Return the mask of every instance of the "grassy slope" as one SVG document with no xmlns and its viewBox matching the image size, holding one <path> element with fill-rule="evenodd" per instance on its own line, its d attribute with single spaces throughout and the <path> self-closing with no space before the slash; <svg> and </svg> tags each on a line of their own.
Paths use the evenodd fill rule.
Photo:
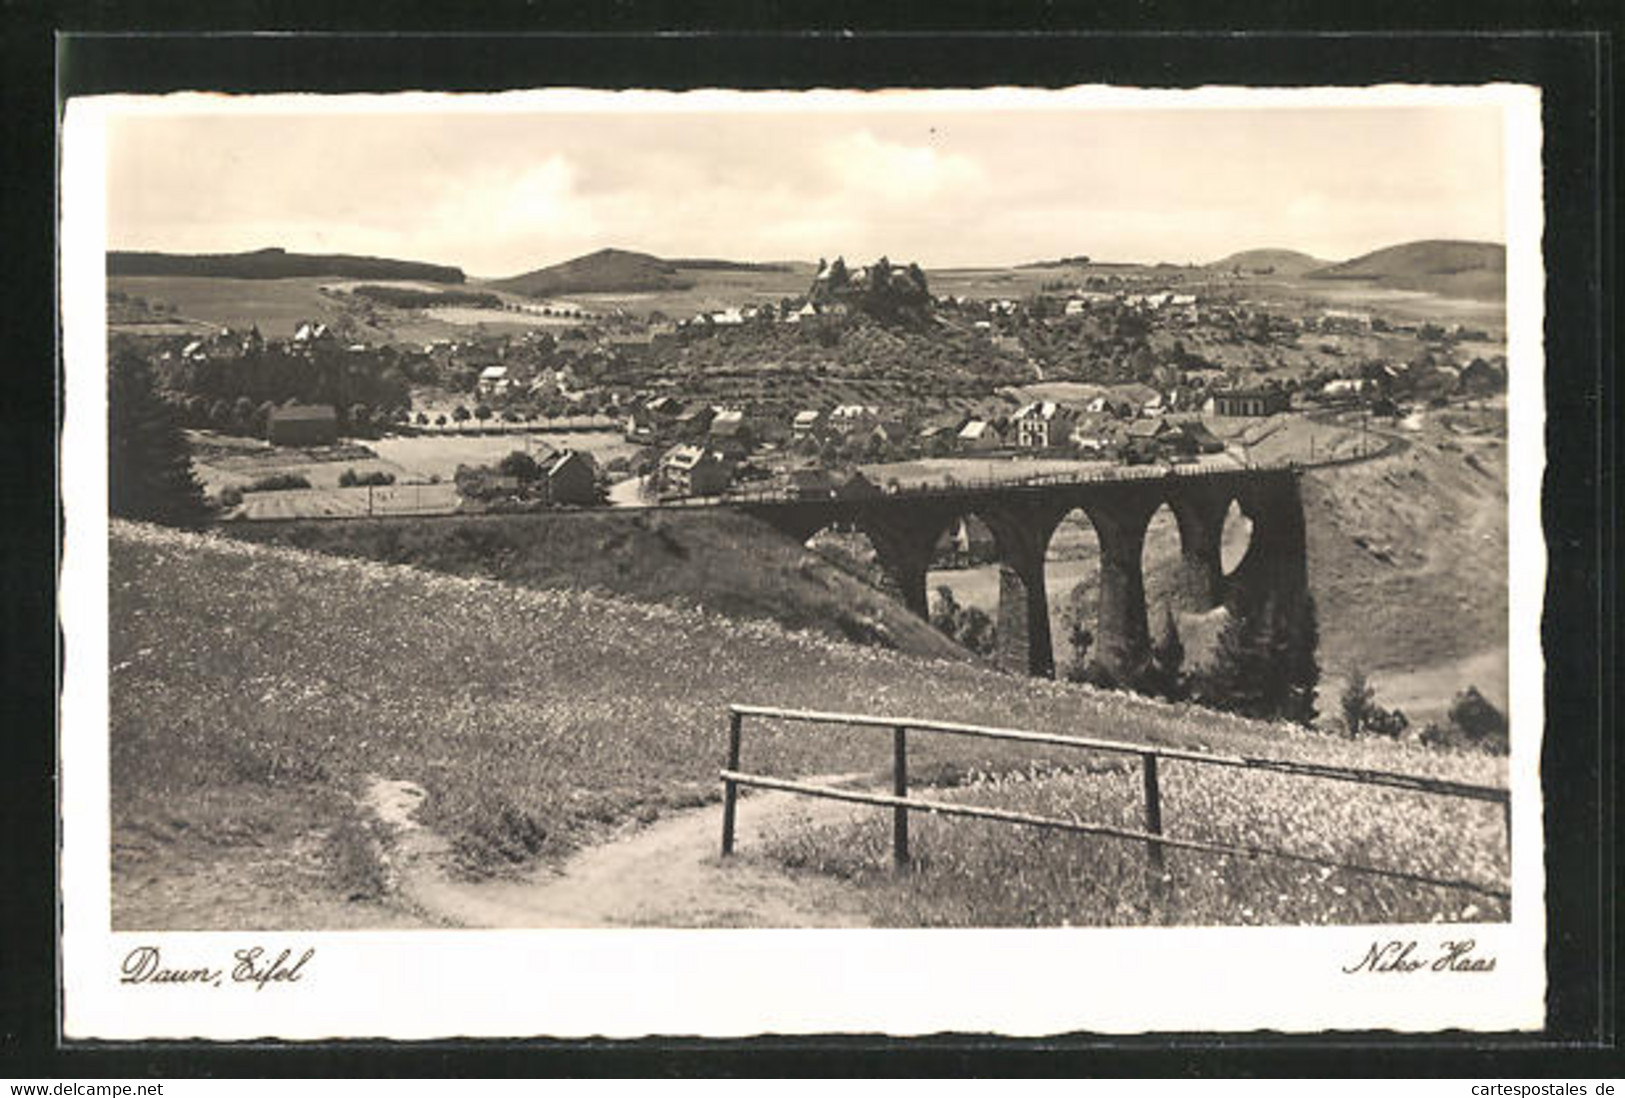
<svg viewBox="0 0 1625 1098">
<path fill-rule="evenodd" d="M 1001 675 L 970 665 L 860 648 L 768 625 L 573 591 L 545 591 L 118 523 L 111 544 L 111 736 L 116 926 L 338 925 L 364 918 L 343 897 L 375 895 L 378 881 L 353 799 L 369 776 L 416 781 L 429 791 L 421 819 L 450 837 L 471 868 L 557 855 L 623 821 L 714 798 L 729 701 L 889 712 L 1313 759 L 1383 760 L 1401 769 L 1483 781 L 1500 780 L 1500 761 L 1370 745 L 1352 745 L 1122 696 Z M 748 732 L 743 762 L 749 768 L 786 775 L 882 770 L 890 756 L 889 738 L 868 733 L 760 726 Z M 920 780 L 1026 766 L 1028 753 L 922 736 L 910 764 Z"/>
<path fill-rule="evenodd" d="M 343 313 L 340 303 L 318 291 L 333 280 L 326 278 L 302 278 L 269 280 L 171 276 L 109 276 L 109 288 L 152 301 L 173 303 L 181 317 L 241 330 L 257 324 L 266 339 L 289 339 L 303 321 L 333 322 Z"/>
<path fill-rule="evenodd" d="M 236 524 L 228 529 L 232 536 L 393 563 L 410 564 L 455 575 L 495 579 L 531 588 L 595 590 L 647 601 L 694 607 L 737 618 L 775 621 L 786 626 L 942 658 L 965 658 L 956 646 L 891 599 L 755 520 L 729 511 L 656 514 L 606 512 L 524 516 L 476 516 L 341 523 L 316 521 L 282 524 Z"/>
<path fill-rule="evenodd" d="M 1347 261 L 1321 268 L 1307 274 L 1310 279 L 1370 279 L 1395 288 L 1418 290 L 1449 296 L 1499 298 L 1505 295 L 1505 246 L 1494 243 L 1434 240 L 1412 242 L 1381 249 Z"/>
</svg>

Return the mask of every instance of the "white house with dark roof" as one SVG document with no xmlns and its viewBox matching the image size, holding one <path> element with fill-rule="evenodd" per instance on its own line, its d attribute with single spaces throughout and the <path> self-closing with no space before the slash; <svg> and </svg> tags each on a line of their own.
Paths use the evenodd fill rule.
<svg viewBox="0 0 1625 1098">
<path fill-rule="evenodd" d="M 1011 419 L 1015 429 L 1015 441 L 1018 446 L 1028 449 L 1048 449 L 1064 445 L 1069 439 L 1076 416 L 1075 412 L 1067 406 L 1053 401 L 1036 401 L 1020 407 Z"/>
</svg>

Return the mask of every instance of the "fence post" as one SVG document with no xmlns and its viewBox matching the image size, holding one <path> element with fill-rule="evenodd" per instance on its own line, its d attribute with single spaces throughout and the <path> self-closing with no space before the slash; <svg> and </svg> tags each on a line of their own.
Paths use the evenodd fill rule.
<svg viewBox="0 0 1625 1098">
<path fill-rule="evenodd" d="M 1509 867 L 1512 848 L 1512 834 L 1511 799 L 1509 792 L 1506 799 L 1502 801 L 1504 829 L 1509 861 Z"/>
<path fill-rule="evenodd" d="M 735 839 L 735 824 L 737 793 L 737 782 L 731 779 L 725 779 L 721 851 L 723 857 L 733 854 Z M 742 723 L 742 715 L 737 711 L 730 711 L 727 768 L 730 772 L 736 772 L 739 766 Z"/>
<path fill-rule="evenodd" d="M 906 729 L 900 726 L 894 729 L 894 766 L 893 781 L 894 795 L 900 798 L 907 798 Z M 899 869 L 906 867 L 909 861 L 908 809 L 897 805 L 894 809 L 894 864 Z"/>
<path fill-rule="evenodd" d="M 1147 833 L 1162 836 L 1162 826 L 1158 768 L 1158 757 L 1155 753 L 1147 752 L 1142 754 L 1142 769 L 1145 800 L 1145 825 Z M 1161 843 L 1152 841 L 1147 844 L 1148 868 L 1152 877 L 1154 893 L 1160 893 L 1164 864 L 1164 852 Z"/>
</svg>

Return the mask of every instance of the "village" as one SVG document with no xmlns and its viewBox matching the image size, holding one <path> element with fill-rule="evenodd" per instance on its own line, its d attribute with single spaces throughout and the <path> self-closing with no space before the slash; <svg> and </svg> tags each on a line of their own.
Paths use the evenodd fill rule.
<svg viewBox="0 0 1625 1098">
<path fill-rule="evenodd" d="M 729 306 L 682 317 L 460 293 L 487 306 L 463 311 L 517 319 L 519 328 L 479 323 L 462 338 L 412 342 L 363 336 L 413 313 L 416 299 L 367 286 L 323 292 L 344 307 L 337 318 L 299 322 L 285 339 L 266 339 L 256 324 L 182 336 L 125 328 L 113 342 L 151 360 L 162 396 L 203 443 L 202 471 L 218 502 L 241 518 L 346 515 L 390 508 L 435 511 L 668 503 L 749 495 L 901 490 L 929 482 L 1019 478 L 1062 461 L 1082 472 L 1108 465 L 1247 464 L 1258 424 L 1356 408 L 1364 415 L 1397 421 L 1412 404 L 1491 397 L 1505 388 L 1498 333 L 1367 310 L 1254 300 L 1234 274 L 1169 269 L 1053 278 L 1022 298 L 933 295 L 920 268 L 879 262 L 850 272 L 839 258 L 822 262 L 805 295 Z M 265 440 L 228 475 L 210 477 L 209 442 L 230 449 L 232 438 Z M 152 307 L 115 292 L 109 304 L 123 311 Z M 268 504 L 245 495 L 309 491 Z"/>
</svg>

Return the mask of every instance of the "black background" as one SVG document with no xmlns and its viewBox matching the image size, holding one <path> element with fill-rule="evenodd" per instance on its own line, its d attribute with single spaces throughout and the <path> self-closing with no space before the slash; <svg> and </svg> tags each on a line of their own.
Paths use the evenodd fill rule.
<svg viewBox="0 0 1625 1098">
<path fill-rule="evenodd" d="M 1613 358 L 1615 104 L 1609 69 L 1619 13 L 1609 4 L 1307 6 L 1281 3 L 1225 9 L 1149 4 L 936 9 L 923 16 L 834 3 L 798 15 L 782 5 L 674 9 L 655 5 L 403 4 L 335 10 L 293 3 L 36 5 L 0 0 L 4 46 L 5 353 L 0 360 L 5 453 L 0 488 L 5 509 L 4 762 L 0 774 L 0 1078 L 55 1080 L 98 1076 L 657 1075 L 1397 1075 L 1618 1077 L 1614 830 L 1616 393 Z M 107 92 L 485 90 L 531 87 L 960 87 L 1105 83 L 1143 86 L 1483 83 L 1534 83 L 1543 89 L 1546 231 L 1547 476 L 1544 520 L 1550 558 L 1545 628 L 1548 721 L 1543 762 L 1548 890 L 1549 1029 L 1542 1035 L 1165 1036 L 1012 1041 L 965 1035 L 900 1042 L 864 1036 L 739 1041 L 387 1043 L 257 1046 L 59 1044 L 55 943 L 55 556 L 59 542 L 55 472 L 59 371 L 55 302 L 55 133 L 61 97 Z M 316 29 L 337 33 L 278 36 L 185 32 Z M 931 33 L 896 31 L 908 17 Z"/>
</svg>

